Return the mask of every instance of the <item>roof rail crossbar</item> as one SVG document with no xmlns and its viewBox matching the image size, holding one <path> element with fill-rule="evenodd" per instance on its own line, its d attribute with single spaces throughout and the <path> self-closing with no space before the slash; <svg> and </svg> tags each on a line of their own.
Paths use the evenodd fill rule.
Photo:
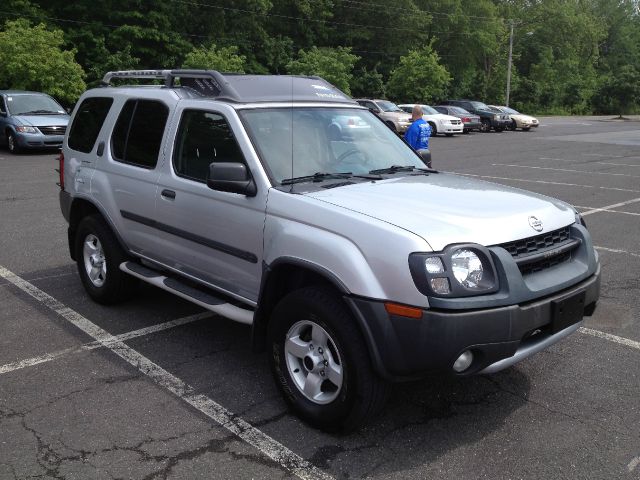
<svg viewBox="0 0 640 480">
<path fill-rule="evenodd" d="M 171 70 L 130 70 L 126 71 L 111 71 L 106 73 L 103 78 L 101 83 L 105 86 L 110 85 L 112 79 L 117 78 L 142 79 L 166 79 L 169 74 L 170 74 Z"/>
<path fill-rule="evenodd" d="M 104 87 L 110 85 L 111 80 L 116 78 L 123 79 L 159 79 L 164 80 L 166 88 L 174 88 L 176 85 L 176 78 L 180 80 L 179 84 L 183 87 L 188 87 L 202 95 L 214 97 L 224 96 L 230 100 L 238 100 L 239 96 L 237 92 L 224 76 L 220 72 L 213 70 L 186 70 L 179 69 L 175 70 L 142 70 L 120 71 L 109 72 L 103 77 L 102 84 Z"/>
</svg>

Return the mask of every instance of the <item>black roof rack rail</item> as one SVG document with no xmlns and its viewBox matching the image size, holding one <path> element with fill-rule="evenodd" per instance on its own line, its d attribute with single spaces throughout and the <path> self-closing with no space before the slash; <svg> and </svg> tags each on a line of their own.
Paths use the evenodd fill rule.
<svg viewBox="0 0 640 480">
<path fill-rule="evenodd" d="M 110 86 L 113 79 L 140 79 L 163 80 L 165 88 L 186 87 L 205 97 L 213 97 L 218 100 L 230 102 L 264 102 L 271 101 L 288 102 L 292 101 L 350 103 L 355 103 L 352 99 L 322 78 L 315 76 L 274 75 L 260 75 L 229 73 L 223 73 L 213 70 L 145 70 L 113 71 L 105 74 L 101 83 L 104 88 Z"/>
<path fill-rule="evenodd" d="M 220 72 L 212 70 L 128 70 L 126 71 L 111 71 L 106 73 L 103 78 L 101 84 L 103 86 L 110 86 L 113 79 L 137 79 L 164 80 L 166 88 L 171 88 L 175 87 L 176 79 L 180 79 L 180 86 L 185 86 L 193 89 L 206 96 L 217 96 L 224 95 L 232 98 L 237 97 L 237 93 L 229 84 Z"/>
</svg>

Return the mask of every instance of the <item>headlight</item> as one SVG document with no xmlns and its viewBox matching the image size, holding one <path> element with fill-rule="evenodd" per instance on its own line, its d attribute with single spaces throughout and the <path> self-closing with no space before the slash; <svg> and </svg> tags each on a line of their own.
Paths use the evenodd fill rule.
<svg viewBox="0 0 640 480">
<path fill-rule="evenodd" d="M 499 287 L 497 273 L 489 250 L 482 246 L 474 244 L 467 244 L 463 245 L 450 245 L 441 252 L 433 253 L 415 253 L 409 256 L 410 271 L 418 289 L 425 295 L 443 297 L 461 297 L 485 294 L 497 291 Z"/>
<path fill-rule="evenodd" d="M 473 289 L 479 287 L 483 277 L 483 266 L 481 260 L 472 250 L 461 249 L 454 252 L 451 259 L 453 274 L 456 280 L 465 287 Z"/>
<path fill-rule="evenodd" d="M 18 132 L 25 133 L 37 133 L 37 132 L 36 128 L 29 126 L 17 126 L 16 129 Z"/>
</svg>

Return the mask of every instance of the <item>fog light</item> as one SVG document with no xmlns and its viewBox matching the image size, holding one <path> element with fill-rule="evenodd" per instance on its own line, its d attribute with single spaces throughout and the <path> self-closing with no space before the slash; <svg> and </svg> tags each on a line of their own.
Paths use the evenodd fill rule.
<svg viewBox="0 0 640 480">
<path fill-rule="evenodd" d="M 454 372 L 460 373 L 467 369 L 472 364 L 473 360 L 473 354 L 470 350 L 466 350 L 460 355 L 454 363 L 453 368 Z"/>
</svg>

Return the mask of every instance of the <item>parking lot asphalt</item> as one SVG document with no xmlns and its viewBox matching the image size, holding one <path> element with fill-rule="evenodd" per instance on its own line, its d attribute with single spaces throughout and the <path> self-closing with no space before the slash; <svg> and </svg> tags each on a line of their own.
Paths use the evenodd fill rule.
<svg viewBox="0 0 640 480">
<path fill-rule="evenodd" d="M 583 213 L 602 263 L 602 293 L 597 310 L 578 332 L 538 355 L 495 375 L 461 379 L 436 377 L 395 386 L 383 414 L 363 429 L 351 435 L 329 435 L 308 427 L 288 412 L 272 382 L 265 355 L 250 352 L 249 327 L 215 316 L 160 290 L 143 286 L 137 299 L 110 308 L 94 304 L 85 294 L 67 250 L 66 225 L 58 207 L 56 154 L 39 152 L 14 156 L 0 149 L 0 479 L 51 478 L 77 479 L 258 478 L 537 479 L 640 479 L 640 201 L 640 122 L 622 122 L 603 117 L 542 118 L 540 128 L 529 132 L 477 133 L 430 140 L 435 168 L 550 195 L 572 203 Z"/>
</svg>

